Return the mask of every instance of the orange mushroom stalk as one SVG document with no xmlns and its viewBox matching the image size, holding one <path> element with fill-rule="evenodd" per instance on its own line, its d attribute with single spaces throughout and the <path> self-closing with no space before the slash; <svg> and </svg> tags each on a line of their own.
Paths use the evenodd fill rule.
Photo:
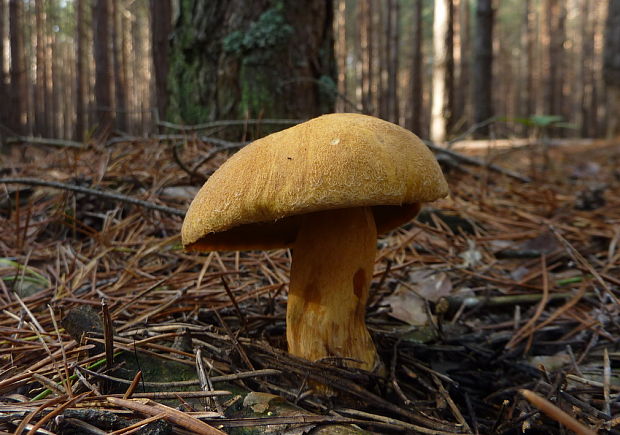
<svg viewBox="0 0 620 435">
<path fill-rule="evenodd" d="M 365 311 L 375 258 L 377 234 L 388 231 L 412 219 L 419 212 L 420 204 L 448 195 L 447 185 L 435 157 L 414 134 L 394 124 L 369 116 L 354 114 L 333 114 L 322 116 L 255 141 L 236 153 L 213 174 L 194 198 L 183 223 L 182 240 L 186 249 L 195 251 L 293 248 L 287 312 L 287 338 L 290 353 L 313 361 L 329 358 L 340 360 L 347 366 L 373 370 L 379 363 L 374 344 L 365 324 Z"/>
</svg>

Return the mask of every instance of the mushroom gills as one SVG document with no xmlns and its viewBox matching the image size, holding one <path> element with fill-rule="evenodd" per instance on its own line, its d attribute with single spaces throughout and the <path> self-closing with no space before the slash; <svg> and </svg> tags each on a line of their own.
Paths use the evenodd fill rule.
<svg viewBox="0 0 620 435">
<path fill-rule="evenodd" d="M 290 353 L 311 361 L 329 358 L 331 362 L 338 361 L 349 367 L 373 370 L 378 361 L 375 346 L 365 324 L 365 313 L 369 286 L 372 278 L 376 248 L 377 231 L 371 207 L 357 207 L 312 213 L 304 216 L 293 248 L 287 314 L 287 338 Z"/>
</svg>

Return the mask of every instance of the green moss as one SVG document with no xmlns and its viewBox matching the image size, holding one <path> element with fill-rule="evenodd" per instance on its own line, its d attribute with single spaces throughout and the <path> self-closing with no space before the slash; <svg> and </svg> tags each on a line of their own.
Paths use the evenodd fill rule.
<svg viewBox="0 0 620 435">
<path fill-rule="evenodd" d="M 240 71 L 239 82 L 241 94 L 238 110 L 239 116 L 256 115 L 260 113 L 271 113 L 275 105 L 273 92 L 277 87 L 276 79 L 268 65 L 275 63 L 276 54 L 287 49 L 287 45 L 293 32 L 293 28 L 287 22 L 282 12 L 283 8 L 282 2 L 277 2 L 276 4 L 261 14 L 256 21 L 252 22 L 246 30 L 236 30 L 223 38 L 222 45 L 224 52 L 236 57 L 240 63 Z"/>
</svg>

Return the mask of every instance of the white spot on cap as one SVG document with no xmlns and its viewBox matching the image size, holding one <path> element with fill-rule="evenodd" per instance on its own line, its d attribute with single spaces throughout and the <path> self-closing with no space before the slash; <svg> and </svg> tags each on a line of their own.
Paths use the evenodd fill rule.
<svg viewBox="0 0 620 435">
<path fill-rule="evenodd" d="M 338 145 L 340 142 L 340 138 L 336 138 L 331 141 L 331 145 Z"/>
</svg>

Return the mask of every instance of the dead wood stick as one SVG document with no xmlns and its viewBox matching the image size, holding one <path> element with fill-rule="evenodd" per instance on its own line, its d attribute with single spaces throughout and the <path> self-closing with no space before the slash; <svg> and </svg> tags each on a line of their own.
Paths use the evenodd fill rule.
<svg viewBox="0 0 620 435">
<path fill-rule="evenodd" d="M 517 173 L 490 163 L 486 163 L 476 158 L 467 156 L 451 150 L 436 145 L 432 142 L 424 139 L 424 142 L 433 152 L 447 155 L 462 163 L 487 168 L 492 171 L 505 175 L 525 183 L 531 182 L 530 178 Z"/>
<path fill-rule="evenodd" d="M 165 419 L 171 422 L 187 429 L 197 434 L 206 435 L 225 435 L 223 432 L 203 422 L 198 419 L 183 412 L 155 402 L 145 403 L 135 400 L 128 400 L 110 397 L 106 399 L 111 403 L 117 406 L 127 408 L 144 414 L 153 416 L 161 414 L 165 415 Z"/>
<path fill-rule="evenodd" d="M 159 211 L 173 215 L 184 217 L 185 211 L 169 207 L 160 205 L 128 196 L 108 191 L 84 187 L 76 185 L 54 181 L 50 181 L 26 177 L 6 177 L 0 179 L 0 183 L 13 184 L 20 184 L 49 187 L 77 192 L 131 204 L 150 209 Z"/>
<path fill-rule="evenodd" d="M 568 414 L 549 401 L 532 391 L 525 389 L 523 389 L 518 392 L 533 405 L 551 418 L 579 435 L 595 435 L 594 431 L 585 426 L 573 417 Z"/>
<path fill-rule="evenodd" d="M 20 143 L 36 144 L 52 146 L 57 147 L 61 147 L 79 149 L 85 149 L 86 145 L 82 143 L 74 141 L 68 140 L 57 139 L 49 138 L 33 137 L 25 136 L 17 136 L 15 137 L 9 137 L 6 142 L 7 144 Z"/>
</svg>

